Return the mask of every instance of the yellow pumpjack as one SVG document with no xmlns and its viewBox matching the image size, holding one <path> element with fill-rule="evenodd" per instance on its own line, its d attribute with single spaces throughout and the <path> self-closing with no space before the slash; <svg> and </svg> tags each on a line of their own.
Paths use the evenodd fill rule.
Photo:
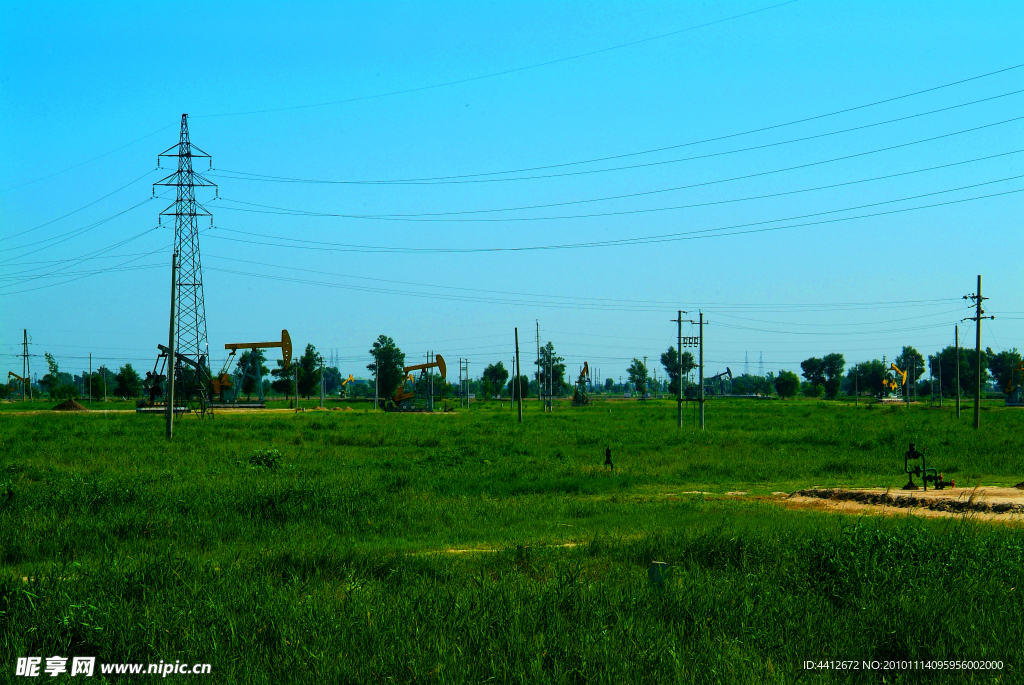
<svg viewBox="0 0 1024 685">
<path fill-rule="evenodd" d="M 29 386 L 29 383 L 27 379 L 20 376 L 12 371 L 9 371 L 8 376 L 8 382 L 9 384 L 12 377 L 20 382 L 22 386 L 22 394 L 23 398 L 27 395 L 26 390 Z"/>
<path fill-rule="evenodd" d="M 438 368 L 442 378 L 446 378 L 446 363 L 441 355 L 437 353 L 435 362 L 403 367 L 405 377 L 403 383 L 396 391 L 391 400 L 396 411 L 416 411 L 411 402 L 416 398 L 414 375 L 410 372 L 421 371 L 421 377 L 425 377 L 428 369 Z M 426 411 L 433 411 L 433 399 L 428 392 Z"/>
<path fill-rule="evenodd" d="M 238 349 L 251 351 L 247 367 L 240 372 L 241 379 L 251 376 L 256 384 L 259 400 L 263 402 L 262 374 L 258 357 L 256 350 L 278 348 L 282 349 L 282 362 L 285 369 L 289 367 L 292 357 L 292 342 L 287 330 L 281 330 L 281 341 L 267 342 L 237 343 L 226 343 L 225 347 L 230 353 L 221 370 L 220 374 L 212 380 L 213 392 L 221 394 L 223 401 L 223 392 L 228 389 L 234 387 L 234 381 L 231 374 L 227 373 Z"/>
</svg>

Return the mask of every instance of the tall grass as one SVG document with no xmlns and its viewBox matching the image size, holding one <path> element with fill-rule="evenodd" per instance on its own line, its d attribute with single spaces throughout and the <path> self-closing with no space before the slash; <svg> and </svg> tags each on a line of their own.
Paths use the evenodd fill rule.
<svg viewBox="0 0 1024 685">
<path fill-rule="evenodd" d="M 889 672 L 885 682 L 1018 680 L 1024 652 L 1021 589 L 1024 585 L 1024 531 L 958 519 L 935 521 L 830 516 L 782 510 L 771 504 L 682 494 L 692 490 L 765 492 L 814 485 L 899 485 L 905 442 L 915 441 L 938 467 L 962 481 L 1018 483 L 1022 412 L 998 409 L 984 412 L 985 431 L 977 433 L 944 410 L 849 407 L 823 402 L 713 403 L 706 432 L 675 429 L 673 404 L 606 403 L 544 415 L 535 410 L 520 427 L 509 412 L 486 406 L 443 416 L 385 415 L 359 411 L 229 416 L 178 422 L 174 442 L 164 441 L 159 417 L 124 414 L 0 416 L 0 670 L 11 676 L 17 656 L 92 655 L 105 662 L 210 661 L 217 683 L 392 682 L 880 682 L 880 672 L 804 672 L 805 659 L 1001 659 L 1004 672 Z M 669 581 L 661 592 L 649 586 L 646 566 L 656 559 L 671 564 Z M 615 472 L 602 469 L 605 445 L 612 448 Z"/>
</svg>

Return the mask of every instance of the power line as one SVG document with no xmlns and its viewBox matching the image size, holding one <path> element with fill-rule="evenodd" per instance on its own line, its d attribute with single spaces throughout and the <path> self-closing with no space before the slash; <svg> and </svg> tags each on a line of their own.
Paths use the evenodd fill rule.
<svg viewBox="0 0 1024 685">
<path fill-rule="evenodd" d="M 0 193 L 2 193 L 36 183 L 77 168 L 107 156 L 155 135 L 171 127 L 170 125 L 161 128 L 131 142 L 85 161 L 66 168 L 62 170 L 13 186 L 0 190 Z"/>
<path fill-rule="evenodd" d="M 138 256 L 121 263 L 64 281 L 16 291 L 0 292 L 0 296 L 19 294 L 48 288 L 73 282 L 92 275 L 110 272 L 144 257 L 154 254 L 167 248 L 163 246 L 148 253 L 144 253 Z M 112 249 L 137 238 L 159 228 L 159 226 L 156 226 L 116 245 L 109 248 Z M 38 275 L 11 285 L 16 285 L 40 278 L 46 277 L 48 275 Z"/>
<path fill-rule="evenodd" d="M 430 85 L 371 95 L 318 103 L 248 111 L 201 115 L 196 115 L 192 118 L 207 118 L 248 115 L 304 109 L 350 103 L 408 94 L 457 85 L 526 71 L 579 59 L 673 36 L 778 8 L 795 2 L 798 0 L 789 0 L 778 4 L 658 35 L 575 55 L 483 75 L 448 81 Z"/>
<path fill-rule="evenodd" d="M 227 210 L 314 217 L 340 218 L 394 221 L 465 222 L 547 221 L 635 214 L 677 210 L 765 199 L 818 191 L 917 174 L 1022 153 L 1024 148 L 987 156 L 919 169 L 826 185 L 767 194 L 676 206 L 549 217 L 521 217 L 490 219 L 451 219 L 429 218 L 443 216 L 518 211 L 617 200 L 688 189 L 762 176 L 848 159 L 847 156 L 801 165 L 740 176 L 656 190 L 581 200 L 517 207 L 449 212 L 399 214 L 353 215 L 315 212 L 307 210 L 276 207 L 222 197 L 223 201 L 281 211 L 262 212 L 233 207 L 223 207 Z M 854 156 L 860 156 L 874 152 L 865 152 Z M 885 148 L 879 151 L 885 151 L 892 148 Z"/>
<path fill-rule="evenodd" d="M 739 231 L 735 229 L 796 220 L 804 218 L 855 210 L 878 205 L 889 204 L 1011 180 L 1024 176 L 1020 175 L 971 185 L 875 203 L 784 218 L 737 224 L 709 229 L 703 229 L 635 238 L 535 246 L 475 248 L 411 248 L 347 244 L 280 237 L 217 227 L 216 230 L 297 242 L 306 244 L 299 245 L 248 240 L 217 235 L 209 236 L 217 239 L 250 244 L 297 249 L 365 253 L 457 253 L 512 252 L 546 250 L 576 249 L 644 244 L 742 235 L 841 222 L 908 212 L 981 200 L 1020 192 L 1024 189 L 1019 189 L 950 201 L 855 216 Z"/>
<path fill-rule="evenodd" d="M 739 132 L 656 148 L 633 152 L 549 165 L 528 167 L 501 171 L 481 172 L 472 174 L 430 177 L 415 179 L 399 179 L 379 181 L 322 181 L 269 176 L 265 178 L 309 182 L 366 184 L 414 183 L 472 178 L 476 177 L 530 172 L 608 161 L 670 150 L 733 138 L 795 125 L 892 102 L 943 89 L 1017 69 L 1024 67 L 1024 63 L 929 88 L 830 112 Z"/>
<path fill-rule="evenodd" d="M 0 260 L 0 264 L 4 264 L 11 261 L 36 253 L 49 248 L 78 236 L 110 221 L 145 204 L 155 198 L 150 197 L 126 209 L 100 220 L 83 227 L 78 228 L 53 237 L 14 247 L 0 248 L 0 252 L 4 252 L 22 249 L 43 243 L 51 242 L 51 244 L 23 254 L 4 260 Z M 63 238 L 63 240 L 58 240 L 58 238 Z"/>
<path fill-rule="evenodd" d="M 61 216 L 29 229 L 8 236 L 0 237 L 0 241 L 7 240 L 36 230 L 66 218 L 99 202 L 136 183 L 152 173 L 152 169 L 134 180 L 129 182 L 117 189 L 91 202 Z"/>
<path fill-rule="evenodd" d="M 1000 97 L 1019 94 L 1024 90 L 1015 90 L 1013 92 L 955 105 L 942 109 L 871 124 L 784 140 L 728 149 L 720 152 L 666 160 L 599 169 L 591 169 L 533 176 L 514 176 L 510 178 L 490 178 L 470 180 L 402 181 L 329 181 L 305 179 L 284 179 L 280 177 L 261 177 L 246 178 L 238 176 L 225 176 L 221 174 L 210 174 L 221 178 L 232 178 L 238 180 L 247 180 L 298 183 L 339 183 L 351 185 L 439 185 L 473 183 L 503 183 L 507 181 L 535 180 L 606 173 L 612 171 L 624 171 L 676 164 L 752 152 L 762 149 L 812 140 L 894 123 L 960 108 L 969 104 L 975 104 Z"/>
</svg>

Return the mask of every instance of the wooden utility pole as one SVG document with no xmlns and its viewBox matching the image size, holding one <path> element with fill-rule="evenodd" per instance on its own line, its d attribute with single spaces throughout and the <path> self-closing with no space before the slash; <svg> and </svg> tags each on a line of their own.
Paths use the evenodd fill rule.
<svg viewBox="0 0 1024 685">
<path fill-rule="evenodd" d="M 699 334 L 700 338 L 699 355 L 699 426 L 702 431 L 705 427 L 705 397 L 703 381 L 704 379 L 704 366 L 703 362 L 704 356 L 703 326 L 704 324 L 703 313 L 699 312 Z"/>
<path fill-rule="evenodd" d="M 540 378 L 540 356 L 539 333 L 539 320 L 535 320 L 536 326 L 536 336 L 537 358 L 537 362 L 535 366 L 535 373 L 538 392 L 538 402 L 540 402 L 542 398 L 542 394 Z"/>
<path fill-rule="evenodd" d="M 32 396 L 30 361 L 28 349 L 28 342 L 27 329 L 23 329 L 23 348 L 22 401 L 31 400 Z"/>
<path fill-rule="evenodd" d="M 321 356 L 320 363 L 320 408 L 323 409 L 324 397 L 324 389 L 323 360 Z"/>
<path fill-rule="evenodd" d="M 678 309 L 677 314 L 677 379 L 677 427 L 681 429 L 682 425 L 683 390 L 682 383 L 682 370 L 683 366 L 682 349 L 682 341 L 681 328 L 682 320 L 681 316 L 683 311 Z"/>
<path fill-rule="evenodd" d="M 938 371 L 939 393 L 939 408 L 942 408 L 942 399 L 943 395 L 942 384 L 942 373 L 941 354 L 938 359 Z"/>
<path fill-rule="evenodd" d="M 92 369 L 92 364 L 91 353 L 89 353 L 89 390 L 88 401 L 91 405 L 91 391 Z M 173 295 L 172 300 L 173 302 Z"/>
<path fill-rule="evenodd" d="M 980 428 L 981 375 L 982 367 L 981 330 L 981 320 L 986 319 L 994 319 L 994 316 L 984 316 L 983 303 L 985 299 L 982 295 L 982 276 L 977 275 L 977 293 L 964 296 L 964 300 L 970 300 L 974 302 L 976 310 L 975 316 L 963 319 L 964 321 L 973 320 L 976 324 L 976 362 L 974 416 L 974 429 Z"/>
<path fill-rule="evenodd" d="M 517 391 L 518 401 L 518 422 L 523 423 L 522 393 L 521 373 L 520 364 L 520 355 L 518 337 L 518 329 L 516 326 L 515 331 L 516 370 L 515 387 Z"/>
<path fill-rule="evenodd" d="M 295 406 L 295 413 L 298 413 L 299 407 L 298 396 L 297 379 L 297 375 L 298 365 L 293 361 L 293 376 L 294 380 Z"/>
<path fill-rule="evenodd" d="M 859 406 L 859 393 L 858 389 L 859 369 L 859 364 L 854 369 L 855 391 L 855 406 Z"/>
<path fill-rule="evenodd" d="M 177 253 L 173 253 L 172 258 L 172 279 L 169 332 L 167 361 L 166 365 L 167 371 L 167 400 L 166 423 L 166 439 L 171 439 L 173 434 L 175 365 L 176 342 L 175 338 L 176 294 L 176 287 Z M 90 387 L 91 385 L 91 353 L 90 355 Z M 90 399 L 91 397 L 91 386 L 90 388 Z"/>
<path fill-rule="evenodd" d="M 961 416 L 960 385 L 959 356 L 959 345 L 958 324 L 955 328 L 956 377 L 955 400 L 956 415 L 957 419 Z"/>
</svg>

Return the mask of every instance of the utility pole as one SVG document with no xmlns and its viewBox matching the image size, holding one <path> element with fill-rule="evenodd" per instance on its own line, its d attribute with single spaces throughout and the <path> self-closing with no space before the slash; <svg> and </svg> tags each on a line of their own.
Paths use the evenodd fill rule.
<svg viewBox="0 0 1024 685">
<path fill-rule="evenodd" d="M 973 320 L 976 324 L 976 363 L 975 384 L 974 429 L 980 428 L 981 369 L 982 365 L 981 334 L 981 323 L 983 319 L 994 319 L 994 316 L 984 316 L 983 303 L 985 299 L 982 295 L 982 276 L 977 275 L 977 293 L 964 296 L 964 299 L 973 301 L 976 309 L 975 317 L 967 317 L 962 321 Z"/>
<path fill-rule="evenodd" d="M 297 380 L 297 376 L 298 366 L 293 358 L 293 371 L 295 399 L 295 413 L 298 413 L 299 407 L 298 395 Z"/>
<path fill-rule="evenodd" d="M 89 396 L 88 401 L 91 405 L 91 391 L 92 369 L 92 364 L 91 351 L 89 354 Z M 172 361 L 168 363 L 173 363 L 173 359 Z"/>
<path fill-rule="evenodd" d="M 703 328 L 704 323 L 702 311 L 699 314 L 699 338 L 700 336 L 699 361 L 699 424 L 702 431 L 705 427 L 705 400 L 703 380 L 704 380 L 704 351 Z"/>
<path fill-rule="evenodd" d="M 324 390 L 323 359 L 321 355 L 320 364 L 320 408 L 323 409 L 324 395 Z"/>
<path fill-rule="evenodd" d="M 684 312 L 678 309 L 676 323 L 677 321 L 677 425 L 681 430 L 682 424 L 683 391 L 682 386 L 682 368 L 683 364 L 682 353 L 682 344 L 681 325 L 683 321 L 681 317 Z"/>
<path fill-rule="evenodd" d="M 549 412 L 553 412 L 553 380 L 552 376 L 553 372 L 553 351 L 547 355 L 548 365 L 547 381 L 548 391 L 548 396 L 547 403 Z"/>
<path fill-rule="evenodd" d="M 101 367 L 101 374 L 103 378 L 104 398 L 104 403 L 108 402 L 107 401 L 107 390 L 106 373 L 106 369 L 105 365 Z"/>
<path fill-rule="evenodd" d="M 859 368 L 858 364 L 854 369 L 855 391 L 855 406 L 859 406 L 859 394 L 858 390 Z"/>
<path fill-rule="evenodd" d="M 379 378 L 379 358 L 375 360 L 375 389 L 374 406 L 374 410 L 377 411 L 378 409 L 378 400 Z"/>
<path fill-rule="evenodd" d="M 959 357 L 959 345 L 958 324 L 955 327 L 955 341 L 956 363 L 956 388 L 955 405 L 957 418 L 960 418 L 961 414 L 961 410 L 960 393 L 961 395 L 960 384 Z"/>
<path fill-rule="evenodd" d="M 27 329 L 23 329 L 23 348 L 22 399 L 23 403 L 27 399 L 31 399 L 31 389 L 30 368 L 28 346 L 28 340 Z"/>
<path fill-rule="evenodd" d="M 170 319 L 168 346 L 167 377 L 166 437 L 170 440 L 173 434 L 173 414 L 175 386 L 174 362 L 176 351 L 176 302 L 177 252 L 172 254 L 172 271 Z M 91 353 L 90 355 L 90 384 L 91 382 Z"/>
<path fill-rule="evenodd" d="M 537 358 L 535 369 L 536 380 L 538 392 L 538 402 L 541 402 L 542 394 L 540 378 L 540 372 L 541 366 L 539 338 L 539 320 L 535 320 L 536 324 L 536 336 Z"/>
<path fill-rule="evenodd" d="M 939 397 L 939 408 L 942 409 L 942 399 L 943 395 L 942 386 L 942 372 L 941 355 L 938 358 L 938 365 Z"/>
<path fill-rule="evenodd" d="M 518 329 L 516 326 L 515 331 L 516 371 L 515 388 L 517 389 L 518 407 L 518 422 L 523 423 L 522 393 L 521 370 L 519 367 L 520 361 L 520 355 L 518 337 Z"/>
</svg>

